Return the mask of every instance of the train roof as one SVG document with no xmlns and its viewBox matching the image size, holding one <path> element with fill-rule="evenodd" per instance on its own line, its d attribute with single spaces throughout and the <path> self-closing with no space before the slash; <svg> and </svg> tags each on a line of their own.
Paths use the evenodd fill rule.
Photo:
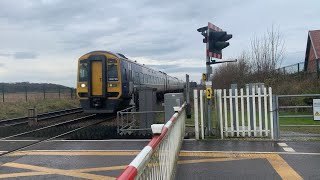
<svg viewBox="0 0 320 180">
<path fill-rule="evenodd" d="M 144 64 L 141 64 L 135 61 L 128 58 L 124 55 L 120 53 L 114 53 L 110 51 L 98 50 L 96 51 L 92 51 L 88 53 L 87 53 L 84 55 L 83 56 L 93 53 L 98 52 L 104 53 L 108 53 L 117 57 L 123 60 L 130 61 L 130 62 L 141 66 L 154 71 L 161 73 L 168 76 L 176 79 L 179 80 L 177 77 L 175 77 L 167 75 L 167 73 L 161 71 L 155 70 L 149 67 Z"/>
</svg>

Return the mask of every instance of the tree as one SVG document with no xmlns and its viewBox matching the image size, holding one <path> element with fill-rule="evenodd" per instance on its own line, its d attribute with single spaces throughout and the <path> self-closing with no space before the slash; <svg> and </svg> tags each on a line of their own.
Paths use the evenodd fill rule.
<svg viewBox="0 0 320 180">
<path fill-rule="evenodd" d="M 272 26 L 263 36 L 259 37 L 255 36 L 251 41 L 250 48 L 252 48 L 248 51 L 243 51 L 239 57 L 237 63 L 229 63 L 223 64 L 215 68 L 214 72 L 213 81 L 215 88 L 229 88 L 231 83 L 237 83 L 238 87 L 242 87 L 248 83 L 267 82 L 271 78 L 278 74 L 276 71 L 281 64 L 284 57 L 285 51 L 285 43 L 283 37 L 280 32 L 279 29 Z"/>
<path fill-rule="evenodd" d="M 276 69 L 280 66 L 284 57 L 285 51 L 285 43 L 282 35 L 279 30 L 279 28 L 275 29 L 274 25 L 273 24 L 270 30 L 269 30 L 261 37 L 260 38 L 255 36 L 251 41 L 251 55 L 252 67 L 255 72 L 257 79 L 258 80 L 262 82 L 267 78 L 275 74 L 276 73 Z"/>
</svg>

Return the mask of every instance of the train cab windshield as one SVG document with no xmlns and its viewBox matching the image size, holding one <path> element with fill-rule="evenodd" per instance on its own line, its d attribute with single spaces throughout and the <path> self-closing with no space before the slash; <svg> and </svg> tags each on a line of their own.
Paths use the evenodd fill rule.
<svg viewBox="0 0 320 180">
<path fill-rule="evenodd" d="M 88 63 L 86 62 L 81 62 L 80 60 L 79 71 L 79 80 L 80 82 L 84 81 L 88 81 Z"/>
<path fill-rule="evenodd" d="M 108 81 L 118 81 L 118 76 L 117 65 L 115 64 L 109 64 L 108 67 L 107 71 L 108 73 L 107 72 Z"/>
</svg>

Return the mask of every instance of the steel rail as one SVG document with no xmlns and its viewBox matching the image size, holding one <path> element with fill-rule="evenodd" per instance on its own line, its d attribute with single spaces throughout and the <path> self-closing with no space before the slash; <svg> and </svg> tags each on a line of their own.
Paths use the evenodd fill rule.
<svg viewBox="0 0 320 180">
<path fill-rule="evenodd" d="M 38 117 L 38 121 L 50 119 L 54 118 L 78 113 L 83 112 L 82 108 L 74 108 L 70 109 L 67 109 L 59 111 L 55 111 L 46 113 L 40 114 L 36 117 Z M 0 121 L 0 128 L 4 127 L 8 127 L 16 125 L 28 123 L 28 117 L 26 116 L 24 117 L 15 118 L 11 119 L 8 119 Z M 18 121 L 22 121 L 20 120 L 25 120 L 22 122 L 15 122 Z M 5 125 L 2 125 L 3 124 Z"/>
<path fill-rule="evenodd" d="M 10 151 L 8 151 L 4 153 L 0 154 L 0 157 L 2 157 L 9 154 L 25 149 L 35 145 L 55 139 L 61 137 L 75 132 L 88 127 L 102 123 L 111 119 L 115 118 L 117 116 L 112 116 L 105 119 L 101 120 L 97 122 L 86 125 L 72 130 L 66 132 L 49 138 L 41 140 L 35 142 L 24 146 Z M 90 116 L 95 115 L 97 114 L 93 114 Z M 87 115 L 86 117 L 88 117 Z M 77 119 L 79 119 L 78 117 Z"/>
<path fill-rule="evenodd" d="M 49 128 L 58 126 L 66 124 L 77 121 L 92 117 L 96 116 L 96 114 L 92 114 L 90 115 L 89 115 L 82 117 L 74 119 L 68 121 L 62 122 L 55 124 L 51 125 L 36 129 L 32 130 L 17 134 L 5 137 L 0 139 L 1 140 L 9 139 L 10 138 L 19 136 L 31 133 L 45 129 L 48 129 Z"/>
</svg>

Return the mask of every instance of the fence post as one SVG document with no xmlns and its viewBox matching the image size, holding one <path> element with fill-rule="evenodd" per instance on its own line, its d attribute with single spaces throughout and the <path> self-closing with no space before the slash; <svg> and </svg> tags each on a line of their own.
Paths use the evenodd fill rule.
<svg viewBox="0 0 320 180">
<path fill-rule="evenodd" d="M 2 84 L 2 102 L 4 102 L 4 84 Z"/>
<path fill-rule="evenodd" d="M 318 80 L 320 76 L 319 67 L 319 61 L 320 59 L 317 59 L 316 61 L 317 75 Z"/>
<path fill-rule="evenodd" d="M 70 90 L 71 94 L 71 99 L 73 99 L 73 90 L 74 89 L 70 88 L 71 92 Z"/>
<path fill-rule="evenodd" d="M 60 98 L 60 88 L 59 86 L 58 90 L 59 100 Z"/>
<path fill-rule="evenodd" d="M 27 98 L 28 95 L 27 90 L 27 86 L 25 86 L 25 97 L 26 103 L 28 100 L 28 96 Z"/>
<path fill-rule="evenodd" d="M 2 96 L 3 100 L 1 101 L 5 102 L 5 100 L 4 97 L 5 99 L 4 94 L 4 84 L 2 84 Z"/>
<path fill-rule="evenodd" d="M 199 131 L 198 116 L 198 91 L 196 88 L 194 91 L 194 115 L 195 131 L 195 136 L 196 140 L 199 140 Z"/>
<path fill-rule="evenodd" d="M 204 111 L 203 102 L 204 90 L 200 90 L 200 98 L 199 96 L 200 100 L 200 117 L 201 119 L 200 118 L 201 130 L 201 139 L 204 139 Z"/>
<path fill-rule="evenodd" d="M 280 137 L 280 133 L 279 118 L 279 110 L 278 105 L 279 105 L 278 101 L 279 97 L 277 95 L 273 95 L 273 99 L 272 97 L 273 103 L 273 110 L 271 111 L 275 111 L 273 113 L 273 119 L 274 123 L 273 124 L 274 128 L 273 126 L 274 133 L 273 133 L 275 141 L 276 139 L 277 141 Z"/>
<path fill-rule="evenodd" d="M 45 99 L 46 98 L 45 85 L 43 85 L 43 99 Z"/>
</svg>

